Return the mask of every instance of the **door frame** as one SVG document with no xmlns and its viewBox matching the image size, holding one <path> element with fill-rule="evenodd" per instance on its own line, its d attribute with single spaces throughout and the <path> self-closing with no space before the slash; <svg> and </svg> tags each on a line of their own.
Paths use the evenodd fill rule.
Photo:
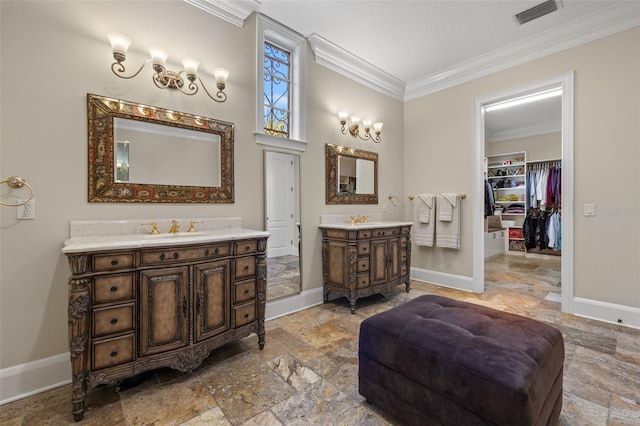
<svg viewBox="0 0 640 426">
<path fill-rule="evenodd" d="M 559 87 L 563 88 L 562 101 L 562 130 L 561 134 L 562 148 L 562 222 L 561 289 L 561 306 L 562 312 L 573 313 L 574 273 L 574 170 L 573 166 L 574 156 L 574 71 L 571 72 L 478 98 L 474 102 L 474 154 L 473 241 L 473 291 L 477 293 L 484 293 L 484 169 L 485 147 L 485 106 L 502 101 L 532 93 L 553 87 Z"/>
</svg>

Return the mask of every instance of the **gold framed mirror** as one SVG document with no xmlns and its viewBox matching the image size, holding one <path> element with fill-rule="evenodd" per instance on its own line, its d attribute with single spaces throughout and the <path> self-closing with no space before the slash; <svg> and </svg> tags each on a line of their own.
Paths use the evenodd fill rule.
<svg viewBox="0 0 640 426">
<path fill-rule="evenodd" d="M 326 204 L 378 204 L 378 153 L 331 144 L 325 144 Z"/>
<path fill-rule="evenodd" d="M 146 202 L 169 203 L 234 203 L 234 127 L 232 123 L 118 99 L 91 94 L 87 94 L 88 116 L 88 202 Z"/>
</svg>

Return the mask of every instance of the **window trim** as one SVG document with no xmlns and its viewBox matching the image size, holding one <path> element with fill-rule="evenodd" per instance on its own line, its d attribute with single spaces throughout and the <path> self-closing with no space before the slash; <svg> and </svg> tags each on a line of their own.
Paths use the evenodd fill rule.
<svg viewBox="0 0 640 426">
<path fill-rule="evenodd" d="M 256 121 L 256 143 L 266 145 L 302 151 L 306 151 L 306 115 L 305 92 L 306 39 L 299 34 L 259 13 L 257 19 L 257 48 Z M 291 70 L 289 139 L 265 134 L 263 126 L 264 120 L 264 41 L 268 41 L 291 52 Z"/>
</svg>

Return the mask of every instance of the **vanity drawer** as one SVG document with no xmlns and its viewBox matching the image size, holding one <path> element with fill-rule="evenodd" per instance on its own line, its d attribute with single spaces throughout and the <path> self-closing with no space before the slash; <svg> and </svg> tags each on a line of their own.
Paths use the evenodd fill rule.
<svg viewBox="0 0 640 426">
<path fill-rule="evenodd" d="M 123 336 L 92 343 L 92 369 L 97 370 L 135 360 L 135 343 L 134 334 L 130 334 Z"/>
<path fill-rule="evenodd" d="M 253 256 L 248 256 L 234 260 L 235 266 L 235 274 L 234 279 L 241 279 L 250 277 L 255 276 L 256 266 L 256 258 Z"/>
<path fill-rule="evenodd" d="M 406 276 L 408 272 L 408 270 L 406 262 L 400 265 L 400 276 Z"/>
<path fill-rule="evenodd" d="M 362 242 L 358 243 L 358 255 L 362 256 L 365 255 L 369 255 L 370 253 L 370 242 L 368 241 L 366 242 Z"/>
<path fill-rule="evenodd" d="M 256 295 L 256 280 L 255 279 L 234 283 L 234 303 L 237 304 L 248 300 L 255 299 Z"/>
<path fill-rule="evenodd" d="M 235 243 L 235 250 L 234 255 L 252 254 L 257 252 L 257 240 L 249 240 L 247 241 L 239 241 Z"/>
<path fill-rule="evenodd" d="M 384 237 L 395 236 L 400 234 L 400 232 L 399 228 L 395 227 L 393 228 L 387 228 L 375 229 L 371 231 L 371 237 L 374 238 Z"/>
<path fill-rule="evenodd" d="M 135 303 L 124 304 L 113 307 L 94 309 L 92 312 L 92 333 L 93 337 L 103 336 L 109 334 L 120 333 L 134 329 L 135 319 Z"/>
<path fill-rule="evenodd" d="M 360 239 L 370 238 L 371 236 L 371 229 L 368 229 L 364 230 L 358 231 L 357 238 Z"/>
<path fill-rule="evenodd" d="M 184 261 L 203 260 L 225 257 L 230 255 L 230 244 L 227 243 L 223 244 L 215 244 L 184 248 L 174 248 L 168 249 L 143 251 L 141 261 L 142 265 L 150 265 Z"/>
<path fill-rule="evenodd" d="M 250 323 L 256 320 L 256 307 L 255 302 L 251 302 L 240 306 L 234 307 L 234 311 L 235 327 L 239 327 Z"/>
<path fill-rule="evenodd" d="M 134 282 L 135 273 L 131 272 L 132 273 L 94 277 L 92 297 L 93 295 L 93 303 L 97 304 L 132 299 L 135 297 L 135 287 Z"/>
<path fill-rule="evenodd" d="M 116 254 L 118 253 L 100 255 L 93 255 L 93 271 L 103 271 L 128 268 L 133 267 L 135 263 L 135 255 L 133 252 Z"/>
<path fill-rule="evenodd" d="M 365 272 L 369 271 L 369 259 L 368 257 L 366 258 L 358 258 L 357 261 L 357 272 Z"/>
<path fill-rule="evenodd" d="M 324 229 L 323 231 L 326 237 L 326 238 L 335 239 L 347 239 L 347 231 L 339 229 Z"/>
<path fill-rule="evenodd" d="M 369 281 L 370 283 L 369 274 L 361 274 L 356 276 L 356 288 L 360 289 L 369 287 Z"/>
<path fill-rule="evenodd" d="M 407 254 L 405 250 L 400 250 L 400 262 L 406 263 L 407 258 Z"/>
</svg>

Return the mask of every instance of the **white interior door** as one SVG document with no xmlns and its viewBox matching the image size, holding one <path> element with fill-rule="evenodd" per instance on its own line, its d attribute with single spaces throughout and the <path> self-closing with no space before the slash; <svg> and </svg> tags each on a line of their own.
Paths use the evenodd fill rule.
<svg viewBox="0 0 640 426">
<path fill-rule="evenodd" d="M 293 209 L 294 203 L 294 155 L 277 152 L 266 152 L 266 187 L 267 191 L 266 204 L 266 216 L 267 231 L 271 233 L 267 241 L 267 257 L 276 257 L 294 254 L 294 213 Z"/>
</svg>

